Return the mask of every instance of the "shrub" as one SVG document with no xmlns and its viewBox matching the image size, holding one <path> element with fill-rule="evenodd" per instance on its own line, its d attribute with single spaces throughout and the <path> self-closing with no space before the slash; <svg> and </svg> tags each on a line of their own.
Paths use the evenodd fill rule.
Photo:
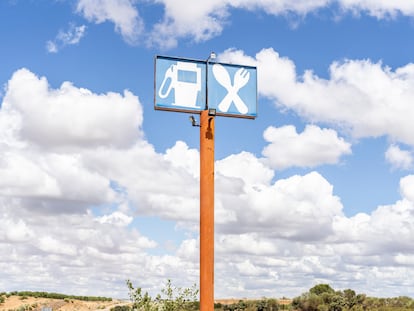
<svg viewBox="0 0 414 311">
<path fill-rule="evenodd" d="M 133 303 L 132 310 L 153 311 L 161 310 L 166 311 L 186 311 L 199 310 L 199 304 L 196 300 L 198 294 L 198 290 L 195 285 L 191 288 L 182 288 L 173 286 L 170 279 L 167 282 L 165 288 L 161 290 L 161 294 L 158 294 L 154 300 L 147 292 L 144 293 L 141 288 L 134 288 L 131 281 L 127 280 L 126 282 L 129 290 L 129 294 L 130 298 Z"/>
</svg>

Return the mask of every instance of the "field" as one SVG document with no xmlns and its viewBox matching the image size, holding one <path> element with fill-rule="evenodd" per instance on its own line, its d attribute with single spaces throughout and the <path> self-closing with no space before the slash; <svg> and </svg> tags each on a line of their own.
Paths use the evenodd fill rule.
<svg viewBox="0 0 414 311">
<path fill-rule="evenodd" d="M 11 296 L 6 298 L 4 302 L 0 304 L 0 311 L 21 311 L 25 310 L 40 311 L 44 308 L 50 307 L 54 311 L 67 311 L 71 310 L 84 311 L 92 311 L 97 310 L 104 311 L 108 311 L 115 306 L 120 305 L 131 304 L 124 301 L 117 300 L 107 301 L 86 301 L 74 299 L 59 299 L 43 298 L 29 297 L 15 296 Z"/>
</svg>

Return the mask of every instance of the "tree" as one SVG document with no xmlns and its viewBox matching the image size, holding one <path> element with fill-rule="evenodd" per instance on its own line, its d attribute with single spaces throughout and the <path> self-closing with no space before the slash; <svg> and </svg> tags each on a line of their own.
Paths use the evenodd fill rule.
<svg viewBox="0 0 414 311">
<path fill-rule="evenodd" d="M 332 289 L 330 285 L 326 284 L 318 284 L 311 288 L 309 291 L 311 294 L 320 295 L 323 293 L 333 293 L 335 292 L 334 289 Z"/>
<path fill-rule="evenodd" d="M 293 299 L 292 303 L 292 307 L 299 310 L 304 311 L 319 311 L 318 307 L 323 304 L 323 301 L 321 297 L 313 293 L 308 292 L 303 294 L 299 297 Z"/>
</svg>

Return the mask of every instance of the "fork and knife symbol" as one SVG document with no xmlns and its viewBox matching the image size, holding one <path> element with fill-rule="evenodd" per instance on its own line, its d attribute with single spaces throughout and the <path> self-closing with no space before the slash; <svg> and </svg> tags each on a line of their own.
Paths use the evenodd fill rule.
<svg viewBox="0 0 414 311">
<path fill-rule="evenodd" d="M 215 78 L 219 84 L 223 86 L 228 92 L 226 95 L 218 105 L 218 109 L 223 112 L 227 112 L 229 109 L 233 101 L 238 111 L 242 114 L 246 114 L 248 111 L 248 107 L 243 101 L 238 94 L 238 91 L 248 83 L 250 77 L 250 73 L 244 68 L 241 68 L 237 70 L 234 76 L 234 83 L 232 84 L 230 76 L 227 70 L 222 65 L 217 63 L 212 66 L 212 70 Z"/>
</svg>

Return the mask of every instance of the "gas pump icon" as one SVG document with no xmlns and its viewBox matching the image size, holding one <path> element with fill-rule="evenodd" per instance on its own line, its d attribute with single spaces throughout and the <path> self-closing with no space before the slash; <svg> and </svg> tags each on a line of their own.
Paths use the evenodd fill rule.
<svg viewBox="0 0 414 311">
<path fill-rule="evenodd" d="M 159 97 L 163 99 L 168 97 L 174 88 L 174 101 L 172 105 L 190 108 L 197 108 L 197 98 L 198 94 L 201 90 L 201 68 L 197 67 L 197 64 L 188 62 L 183 62 L 177 61 L 177 63 L 170 66 L 166 71 L 158 93 Z"/>
</svg>

